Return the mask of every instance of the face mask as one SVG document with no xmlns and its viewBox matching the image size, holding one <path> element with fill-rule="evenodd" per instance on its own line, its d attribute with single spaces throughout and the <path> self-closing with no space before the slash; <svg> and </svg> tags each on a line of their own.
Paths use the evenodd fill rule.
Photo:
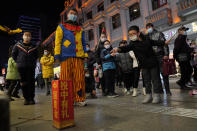
<svg viewBox="0 0 197 131">
<path fill-rule="evenodd" d="M 135 36 L 131 36 L 130 39 L 132 41 L 136 41 L 138 39 L 137 36 L 138 35 L 133 35 Z"/>
<path fill-rule="evenodd" d="M 46 51 L 44 51 L 44 55 L 48 55 L 48 52 Z"/>
<path fill-rule="evenodd" d="M 91 48 L 86 48 L 87 51 L 91 50 L 89 49 Z"/>
<path fill-rule="evenodd" d="M 186 30 L 183 35 L 187 35 L 187 34 Z"/>
<path fill-rule="evenodd" d="M 153 28 L 148 28 L 147 31 L 148 33 L 152 33 L 153 32 Z"/>
<path fill-rule="evenodd" d="M 24 35 L 23 36 L 23 40 L 27 42 L 30 42 L 31 41 L 31 37 Z"/>
<path fill-rule="evenodd" d="M 108 49 L 110 48 L 110 45 L 104 45 L 105 48 Z"/>
<path fill-rule="evenodd" d="M 75 21 L 77 20 L 77 16 L 72 14 L 69 14 L 68 16 L 68 20 Z"/>
<path fill-rule="evenodd" d="M 102 42 L 106 41 L 106 38 L 101 38 L 101 42 Z"/>
</svg>

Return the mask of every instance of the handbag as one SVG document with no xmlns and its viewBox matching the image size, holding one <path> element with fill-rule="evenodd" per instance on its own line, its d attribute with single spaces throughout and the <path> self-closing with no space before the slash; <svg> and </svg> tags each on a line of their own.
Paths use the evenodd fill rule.
<svg viewBox="0 0 197 131">
<path fill-rule="evenodd" d="M 178 61 L 183 62 L 188 60 L 188 55 L 185 53 L 181 53 L 179 54 L 178 55 Z"/>
<path fill-rule="evenodd" d="M 175 59 L 163 59 L 163 74 L 164 76 L 173 75 L 177 73 L 176 68 Z"/>
</svg>

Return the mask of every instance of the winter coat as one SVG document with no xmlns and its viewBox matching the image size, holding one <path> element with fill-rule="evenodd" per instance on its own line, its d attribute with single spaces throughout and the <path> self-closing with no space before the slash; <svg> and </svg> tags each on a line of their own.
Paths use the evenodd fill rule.
<svg viewBox="0 0 197 131">
<path fill-rule="evenodd" d="M 133 66 L 133 60 L 130 55 L 129 53 L 121 53 L 116 56 L 116 60 L 121 69 L 123 73 L 127 73 L 132 72 Z"/>
<path fill-rule="evenodd" d="M 96 63 L 95 56 L 95 55 L 93 51 L 87 51 L 88 54 L 87 65 L 89 72 L 93 72 L 94 68 L 94 64 Z"/>
<path fill-rule="evenodd" d="M 158 66 L 157 58 L 152 48 L 152 46 L 158 45 L 159 47 L 160 43 L 161 45 L 164 43 L 161 43 L 155 42 L 155 41 L 148 38 L 141 34 L 141 36 L 140 36 L 142 40 L 143 41 L 136 40 L 138 41 L 130 41 L 129 45 L 123 47 L 119 47 L 120 51 L 120 53 L 125 53 L 130 51 L 133 50 L 133 53 L 134 51 L 136 57 L 139 62 L 139 66 L 142 68 L 152 68 Z"/>
<path fill-rule="evenodd" d="M 36 67 L 36 63 L 38 56 L 38 51 L 36 46 L 32 44 L 25 45 L 25 44 L 18 42 L 14 47 L 12 52 L 12 56 L 16 63 L 17 63 L 17 67 Z"/>
<path fill-rule="evenodd" d="M 43 78 L 50 78 L 54 77 L 53 65 L 54 63 L 54 58 L 53 55 L 52 57 L 50 53 L 48 56 L 43 55 L 43 56 L 40 61 L 40 62 L 42 65 L 42 70 Z"/>
<path fill-rule="evenodd" d="M 110 55 L 110 51 L 112 50 L 112 47 L 108 49 L 103 49 L 101 52 L 102 67 L 103 71 L 109 70 L 112 69 L 113 70 L 114 69 L 115 71 L 116 67 L 115 62 L 115 58 L 114 57 Z"/>
<path fill-rule="evenodd" d="M 100 41 L 96 48 L 95 54 L 95 58 L 98 65 L 101 65 L 102 64 L 101 53 L 104 48 L 105 50 L 104 45 L 104 43 Z"/>
<path fill-rule="evenodd" d="M 191 55 L 190 55 L 193 51 L 193 49 L 189 47 L 189 46 L 186 41 L 187 40 L 187 36 L 185 35 L 180 35 L 182 34 L 178 35 L 178 36 L 175 40 L 173 53 L 173 57 L 178 61 L 180 61 L 178 59 L 178 55 L 181 54 L 185 54 L 183 53 L 187 54 L 188 58 L 189 61 L 191 59 Z"/>
<path fill-rule="evenodd" d="M 6 77 L 7 80 L 19 80 L 20 78 L 20 76 L 17 68 L 16 63 L 12 57 L 10 57 L 8 61 L 8 65 Z"/>
<path fill-rule="evenodd" d="M 168 45 L 165 45 L 165 41 L 166 41 L 165 37 L 163 33 L 158 31 L 154 29 L 153 32 L 148 34 L 148 36 L 149 36 L 151 40 L 153 40 L 159 44 L 160 45 L 155 45 L 152 47 L 154 52 L 155 53 L 157 57 L 169 56 L 169 49 Z"/>
</svg>

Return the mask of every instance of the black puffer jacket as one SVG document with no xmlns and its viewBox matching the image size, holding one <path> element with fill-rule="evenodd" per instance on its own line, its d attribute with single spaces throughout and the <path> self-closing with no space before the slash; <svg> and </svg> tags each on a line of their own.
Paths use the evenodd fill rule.
<svg viewBox="0 0 197 131">
<path fill-rule="evenodd" d="M 132 72 L 133 66 L 133 60 L 130 55 L 129 53 L 121 53 L 116 56 L 116 60 L 119 66 L 120 66 L 123 73 L 128 73 Z"/>
<path fill-rule="evenodd" d="M 174 58 L 178 61 L 180 61 L 178 59 L 178 55 L 181 54 L 186 53 L 189 59 L 188 60 L 192 59 L 191 58 L 191 54 L 193 51 L 193 49 L 189 47 L 189 46 L 186 41 L 187 40 L 187 36 L 185 35 L 183 35 L 179 34 L 177 38 L 175 40 L 173 54 Z"/>
<path fill-rule="evenodd" d="M 105 50 L 104 45 L 104 43 L 100 41 L 96 48 L 95 54 L 95 58 L 98 65 L 101 65 L 102 64 L 102 60 L 100 56 L 101 56 L 101 53 L 104 48 Z"/>
<path fill-rule="evenodd" d="M 17 67 L 35 67 L 36 65 L 36 61 L 38 57 L 38 50 L 36 46 L 31 44 L 27 45 L 26 45 L 22 43 L 18 42 L 14 47 L 12 52 L 12 56 L 16 63 L 17 63 Z"/>
<path fill-rule="evenodd" d="M 119 47 L 120 51 L 121 49 L 120 53 L 125 53 L 130 51 L 133 50 L 133 53 L 134 51 L 136 57 L 139 62 L 139 64 L 141 67 L 142 68 L 152 68 L 158 66 L 157 58 L 152 48 L 152 46 L 157 46 L 155 45 L 161 46 L 159 45 L 163 43 L 154 42 L 156 41 L 149 39 L 149 37 L 145 37 L 145 36 L 141 34 L 142 41 L 136 40 L 138 41 L 130 41 L 129 45 L 123 47 Z"/>
</svg>

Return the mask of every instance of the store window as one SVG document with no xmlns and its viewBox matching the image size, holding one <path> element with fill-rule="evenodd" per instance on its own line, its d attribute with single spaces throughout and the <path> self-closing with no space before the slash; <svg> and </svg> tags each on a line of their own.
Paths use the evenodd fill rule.
<svg viewBox="0 0 197 131">
<path fill-rule="evenodd" d="M 99 24 L 99 37 L 101 34 L 103 29 L 105 29 L 105 22 L 101 22 L 103 23 Z"/>
<path fill-rule="evenodd" d="M 98 12 L 103 11 L 104 11 L 104 2 L 103 2 L 101 3 L 97 6 L 97 7 L 98 11 L 97 9 Z"/>
<path fill-rule="evenodd" d="M 90 19 L 92 19 L 92 11 L 91 11 L 86 14 L 87 20 Z"/>
<path fill-rule="evenodd" d="M 136 4 L 131 5 L 129 8 L 130 21 L 131 21 L 139 17 L 140 17 L 140 8 L 139 3 L 134 3 Z"/>
<path fill-rule="evenodd" d="M 115 29 L 121 26 L 120 15 L 121 14 L 117 14 L 113 16 L 112 17 L 112 23 L 113 29 Z"/>
<path fill-rule="evenodd" d="M 89 41 L 94 40 L 94 34 L 93 29 L 90 29 L 88 32 L 88 37 Z"/>
<path fill-rule="evenodd" d="M 167 4 L 167 0 L 152 0 L 152 6 L 153 10 L 155 10 Z"/>
</svg>

